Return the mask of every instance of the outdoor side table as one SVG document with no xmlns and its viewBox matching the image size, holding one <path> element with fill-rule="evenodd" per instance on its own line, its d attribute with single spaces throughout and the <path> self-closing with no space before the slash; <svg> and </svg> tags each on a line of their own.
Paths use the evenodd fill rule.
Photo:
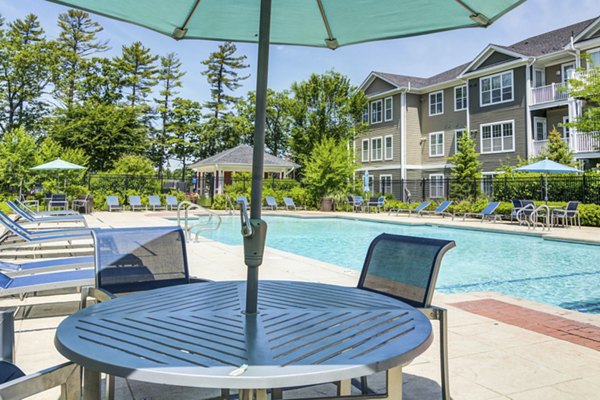
<svg viewBox="0 0 600 400">
<path fill-rule="evenodd" d="M 266 398 L 265 389 L 343 381 L 383 371 L 390 370 L 390 398 L 400 399 L 402 387 L 401 368 L 427 349 L 433 340 L 430 321 L 418 310 L 398 300 L 376 293 L 355 288 L 303 282 L 277 281 L 260 281 L 258 315 L 244 315 L 246 282 L 228 281 L 188 284 L 148 291 L 122 297 L 86 308 L 66 318 L 56 330 L 55 345 L 61 354 L 85 368 L 88 387 L 84 388 L 87 398 L 99 398 L 99 372 L 134 380 L 188 387 L 239 389 L 241 396 L 250 396 L 257 388 L 259 398 Z"/>
</svg>

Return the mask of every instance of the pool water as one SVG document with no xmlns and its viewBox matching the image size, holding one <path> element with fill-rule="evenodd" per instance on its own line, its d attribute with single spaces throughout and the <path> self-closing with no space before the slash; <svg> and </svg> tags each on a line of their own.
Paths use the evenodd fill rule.
<svg viewBox="0 0 600 400">
<path fill-rule="evenodd" d="M 444 256 L 436 290 L 447 293 L 482 291 L 492 291 L 588 313 L 600 313 L 600 246 L 543 239 L 539 237 L 424 225 L 416 226 L 335 218 L 301 218 L 277 216 L 264 216 L 268 224 L 267 246 L 355 270 L 360 271 L 369 245 L 373 238 L 384 232 L 388 233 L 454 240 L 457 246 Z M 223 217 L 223 223 L 217 231 L 202 232 L 202 236 L 231 245 L 242 245 L 239 216 Z"/>
</svg>

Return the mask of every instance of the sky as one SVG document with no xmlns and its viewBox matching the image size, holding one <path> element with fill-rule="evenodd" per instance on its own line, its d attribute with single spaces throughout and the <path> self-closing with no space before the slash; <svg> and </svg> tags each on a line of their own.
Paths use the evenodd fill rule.
<svg viewBox="0 0 600 400">
<path fill-rule="evenodd" d="M 415 37 L 361 44 L 340 48 L 334 51 L 328 49 L 277 45 L 270 46 L 269 87 L 278 91 L 289 89 L 292 83 L 306 80 L 312 74 L 334 70 L 349 77 L 353 85 L 359 86 L 367 77 L 371 71 L 376 71 L 423 77 L 429 77 L 471 60 L 479 54 L 490 43 L 508 45 L 539 34 L 588 19 L 600 16 L 600 0 L 529 0 L 505 15 L 487 29 L 473 28 L 444 32 Z M 177 41 L 155 32 L 126 23 L 92 15 L 93 19 L 101 24 L 104 29 L 99 35 L 101 39 L 108 40 L 111 49 L 104 54 L 108 56 L 120 55 L 122 46 L 139 40 L 156 55 L 165 55 L 170 52 L 176 53 L 182 61 L 182 68 L 186 73 L 180 93 L 182 97 L 203 102 L 209 99 L 209 88 L 205 77 L 201 74 L 205 67 L 200 63 L 218 48 L 219 42 L 194 40 Z M 56 38 L 58 34 L 56 18 L 68 8 L 43 0 L 0 0 L 0 13 L 8 22 L 32 13 L 38 16 L 49 38 Z M 253 44 L 238 44 L 238 54 L 248 56 L 247 62 L 250 66 L 244 73 L 250 75 L 235 95 L 242 96 L 251 90 L 255 90 L 255 75 L 257 46 Z"/>
</svg>

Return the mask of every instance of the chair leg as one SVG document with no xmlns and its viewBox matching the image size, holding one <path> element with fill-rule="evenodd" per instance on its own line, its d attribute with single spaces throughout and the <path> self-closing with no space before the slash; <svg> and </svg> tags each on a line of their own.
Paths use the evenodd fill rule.
<svg viewBox="0 0 600 400">
<path fill-rule="evenodd" d="M 449 386 L 448 356 L 448 340 L 447 336 L 448 332 L 447 310 L 441 308 L 437 311 L 439 311 L 440 344 L 440 353 L 441 375 L 441 382 L 442 400 L 451 400 Z"/>
</svg>

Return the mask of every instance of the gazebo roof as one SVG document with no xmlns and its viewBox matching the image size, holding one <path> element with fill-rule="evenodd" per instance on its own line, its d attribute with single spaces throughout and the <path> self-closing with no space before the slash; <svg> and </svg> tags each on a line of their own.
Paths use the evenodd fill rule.
<svg viewBox="0 0 600 400">
<path fill-rule="evenodd" d="M 190 165 L 190 168 L 198 172 L 232 171 L 241 172 L 248 172 L 252 170 L 253 148 L 248 145 L 242 144 L 194 163 Z M 299 167 L 299 165 L 288 160 L 264 153 L 264 172 L 282 172 L 287 173 Z"/>
</svg>

